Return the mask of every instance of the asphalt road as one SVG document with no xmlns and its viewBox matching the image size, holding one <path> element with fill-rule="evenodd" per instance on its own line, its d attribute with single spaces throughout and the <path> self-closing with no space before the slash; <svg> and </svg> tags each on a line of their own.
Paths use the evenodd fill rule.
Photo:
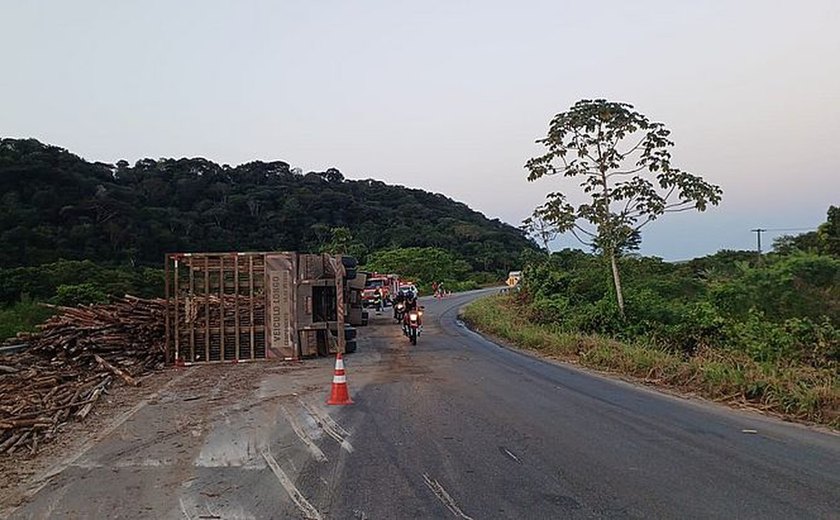
<svg viewBox="0 0 840 520">
<path fill-rule="evenodd" d="M 755 415 L 735 412 L 718 406 L 677 398 L 544 361 L 500 347 L 465 329 L 457 320 L 457 309 L 475 296 L 466 295 L 427 304 L 427 328 L 415 348 L 395 329 L 378 328 L 365 349 L 381 353 L 380 368 L 372 378 L 365 375 L 354 406 L 336 416 L 353 431 L 355 452 L 336 468 L 310 463 L 299 479 L 317 492 L 313 502 L 336 518 L 785 518 L 840 518 L 840 437 Z M 352 383 L 354 364 L 365 365 L 363 355 L 348 362 L 348 376 Z"/>
<path fill-rule="evenodd" d="M 332 370 L 331 359 L 308 361 L 303 367 L 284 369 L 267 363 L 192 369 L 181 373 L 63 460 L 46 476 L 37 477 L 25 501 L 11 513 L 13 518 L 334 518 L 358 520 L 412 518 L 532 519 L 589 518 L 840 518 L 840 436 L 694 400 L 681 399 L 539 359 L 498 346 L 465 329 L 457 320 L 457 309 L 481 293 L 426 301 L 426 326 L 417 346 L 412 346 L 386 314 L 360 332 L 359 351 L 345 360 L 353 406 L 328 407 L 324 404 Z"/>
</svg>

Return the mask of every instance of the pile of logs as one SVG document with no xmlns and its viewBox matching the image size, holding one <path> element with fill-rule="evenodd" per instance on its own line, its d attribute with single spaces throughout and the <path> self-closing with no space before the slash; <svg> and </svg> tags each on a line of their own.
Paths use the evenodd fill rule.
<svg viewBox="0 0 840 520">
<path fill-rule="evenodd" d="M 0 357 L 0 455 L 26 452 L 35 454 L 39 445 L 54 438 L 68 420 L 84 419 L 112 382 L 119 380 L 129 385 L 139 386 L 139 376 L 146 372 L 164 366 L 166 300 L 148 300 L 127 296 L 108 304 L 73 308 L 59 307 L 56 314 L 41 326 L 39 332 L 17 338 L 28 344 L 28 348 L 20 353 Z"/>
</svg>

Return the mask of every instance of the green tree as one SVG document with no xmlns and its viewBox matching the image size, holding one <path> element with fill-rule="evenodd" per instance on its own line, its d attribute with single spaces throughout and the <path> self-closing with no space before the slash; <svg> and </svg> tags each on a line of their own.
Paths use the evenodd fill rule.
<svg viewBox="0 0 840 520">
<path fill-rule="evenodd" d="M 534 238 L 545 250 L 547 254 L 551 255 L 550 242 L 557 238 L 560 233 L 558 227 L 549 219 L 543 210 L 537 208 L 532 215 L 523 220 L 523 224 L 520 226 L 526 234 Z"/>
<path fill-rule="evenodd" d="M 103 303 L 108 300 L 107 294 L 96 285 L 91 283 L 82 283 L 71 285 L 62 285 L 57 288 L 54 300 L 59 305 L 70 306 L 74 306 L 82 304 Z"/>
<path fill-rule="evenodd" d="M 796 235 L 783 235 L 774 239 L 773 244 L 774 251 L 781 254 L 791 254 L 799 251 L 836 256 L 840 256 L 840 207 L 830 206 L 827 212 L 826 222 L 819 225 L 816 231 L 812 231 Z"/>
<path fill-rule="evenodd" d="M 817 232 L 821 248 L 821 252 L 835 256 L 840 256 L 840 207 L 831 206 L 828 210 L 826 222 L 819 226 Z"/>
<path fill-rule="evenodd" d="M 485 216 L 442 195 L 386 184 L 380 181 L 347 179 L 336 169 L 314 172 L 293 171 L 287 163 L 254 161 L 236 166 L 218 165 L 204 158 L 142 159 L 133 164 L 119 160 L 115 166 L 89 162 L 62 149 L 33 140 L 0 138 L 0 268 L 47 264 L 63 260 L 94 259 L 100 265 L 128 264 L 140 267 L 160 267 L 164 252 L 254 250 L 319 251 L 333 240 L 332 229 L 345 228 L 365 247 L 352 253 L 399 247 L 439 247 L 469 262 L 474 269 L 500 274 L 523 249 L 535 246 L 521 230 Z"/>
<path fill-rule="evenodd" d="M 652 122 L 645 116 L 633 110 L 632 105 L 599 99 L 579 101 L 567 111 L 556 115 L 552 120 L 546 137 L 537 141 L 548 149 L 546 153 L 527 161 L 528 181 L 534 181 L 545 176 L 559 175 L 576 179 L 587 201 L 575 207 L 564 192 L 549 192 L 545 204 L 536 210 L 539 215 L 563 232 L 570 232 L 582 242 L 601 252 L 610 264 L 619 312 L 624 316 L 624 301 L 617 259 L 623 252 L 638 246 L 641 228 L 666 213 L 692 210 L 704 211 L 709 205 L 718 205 L 723 191 L 699 177 L 671 166 L 670 132 L 662 123 Z"/>
<path fill-rule="evenodd" d="M 436 281 L 445 281 L 452 282 L 465 280 L 471 269 L 468 263 L 445 250 L 439 248 L 425 247 L 411 247 L 383 250 L 373 253 L 368 256 L 365 268 L 372 271 L 395 273 L 411 278 L 423 285 L 428 285 Z"/>
<path fill-rule="evenodd" d="M 363 258 L 366 248 L 361 242 L 355 240 L 349 228 L 345 227 L 337 227 L 331 229 L 331 238 L 329 242 L 322 246 L 320 251 L 325 253 L 347 255 L 355 257 L 359 259 Z"/>
<path fill-rule="evenodd" d="M 798 251 L 805 252 L 816 252 L 820 251 L 820 242 L 818 233 L 814 231 L 809 232 L 797 235 L 782 235 L 774 239 L 772 247 L 774 252 L 784 255 L 792 254 Z"/>
</svg>

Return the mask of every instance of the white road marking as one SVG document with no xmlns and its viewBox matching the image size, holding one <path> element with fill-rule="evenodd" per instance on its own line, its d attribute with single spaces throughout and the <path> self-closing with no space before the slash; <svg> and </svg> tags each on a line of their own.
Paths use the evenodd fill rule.
<svg viewBox="0 0 840 520">
<path fill-rule="evenodd" d="M 183 499 L 179 497 L 179 502 L 180 508 L 184 516 L 187 520 L 192 520 L 192 518 L 187 511 L 186 506 Z"/>
<path fill-rule="evenodd" d="M 452 513 L 461 518 L 467 520 L 474 520 L 469 516 L 467 515 L 460 509 L 455 501 L 437 480 L 430 478 L 425 472 L 422 476 L 427 486 L 436 496 Z"/>
<path fill-rule="evenodd" d="M 504 453 L 521 465 L 521 461 L 509 450 L 507 448 L 501 447 Z"/>
<path fill-rule="evenodd" d="M 326 413 L 321 413 L 310 406 L 301 399 L 298 399 L 299 403 L 330 437 L 340 444 L 341 448 L 351 454 L 354 450 L 352 445 L 345 437 L 351 435 Z"/>
<path fill-rule="evenodd" d="M 323 452 L 308 435 L 297 421 L 286 408 L 285 406 L 281 406 L 282 411 L 286 416 L 294 432 L 302 441 L 318 462 L 326 462 L 327 458 Z"/>
<path fill-rule="evenodd" d="M 302 494 L 295 486 L 291 479 L 284 473 L 275 459 L 267 449 L 262 449 L 261 453 L 266 462 L 292 500 L 308 520 L 322 520 L 322 516 L 315 507 L 310 504 Z"/>
</svg>

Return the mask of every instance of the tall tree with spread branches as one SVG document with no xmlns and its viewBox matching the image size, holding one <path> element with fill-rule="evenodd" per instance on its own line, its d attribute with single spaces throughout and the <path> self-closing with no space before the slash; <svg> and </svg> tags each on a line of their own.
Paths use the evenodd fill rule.
<svg viewBox="0 0 840 520">
<path fill-rule="evenodd" d="M 560 191 L 548 193 L 545 204 L 535 209 L 535 214 L 555 226 L 560 232 L 570 232 L 583 243 L 602 253 L 610 263 L 618 307 L 623 317 L 625 309 L 617 258 L 624 252 L 638 247 L 641 237 L 640 231 L 645 225 L 667 213 L 691 210 L 704 211 L 710 205 L 716 205 L 721 201 L 722 189 L 697 176 L 672 166 L 670 131 L 661 123 L 651 121 L 628 104 L 599 99 L 579 101 L 567 111 L 556 115 L 550 122 L 547 137 L 536 141 L 547 148 L 546 154 L 527 160 L 528 180 L 534 181 L 545 176 L 559 175 L 576 179 L 585 199 L 584 203 L 574 206 L 565 193 Z"/>
<path fill-rule="evenodd" d="M 550 257 L 551 253 L 550 244 L 560 233 L 555 224 L 544 217 L 541 211 L 537 208 L 531 216 L 524 219 L 520 228 L 529 236 L 535 239 L 545 250 Z"/>
</svg>

